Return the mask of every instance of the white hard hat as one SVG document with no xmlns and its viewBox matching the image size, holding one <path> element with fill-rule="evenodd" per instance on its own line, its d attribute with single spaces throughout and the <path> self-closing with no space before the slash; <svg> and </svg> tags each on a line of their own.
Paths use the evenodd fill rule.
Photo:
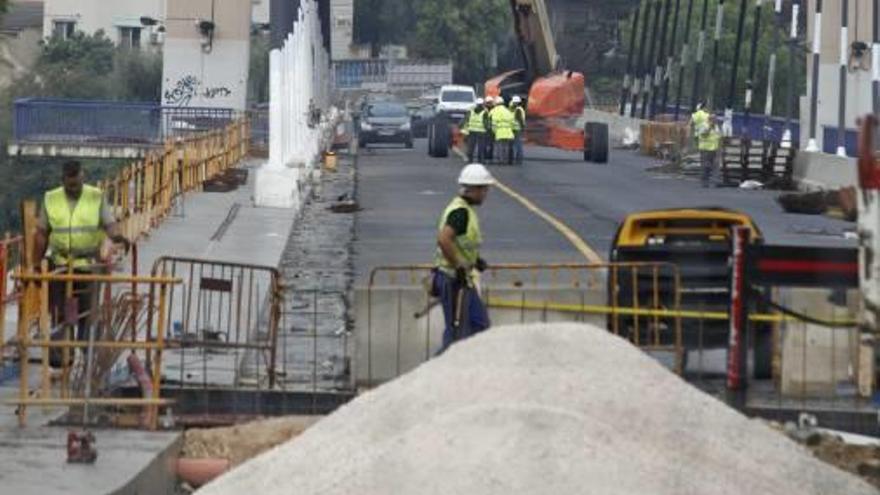
<svg viewBox="0 0 880 495">
<path fill-rule="evenodd" d="M 484 165 L 477 163 L 473 163 L 465 166 L 462 170 L 458 179 L 458 183 L 463 186 L 489 186 L 495 183 L 494 179 Z"/>
<path fill-rule="evenodd" d="M 515 95 L 514 97 L 513 95 L 511 102 L 515 104 L 522 103 L 522 100 L 520 96 L 519 95 Z"/>
<path fill-rule="evenodd" d="M 483 105 L 484 103 L 484 102 L 483 98 L 478 98 L 475 100 L 475 104 L 478 105 Z"/>
<path fill-rule="evenodd" d="M 495 97 L 495 103 L 498 104 L 503 104 L 504 102 L 504 98 L 500 95 L 499 95 Z"/>
</svg>

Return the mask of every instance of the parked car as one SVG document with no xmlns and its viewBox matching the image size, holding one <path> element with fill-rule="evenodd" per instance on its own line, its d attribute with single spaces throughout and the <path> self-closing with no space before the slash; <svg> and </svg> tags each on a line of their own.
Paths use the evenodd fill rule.
<svg viewBox="0 0 880 495">
<path fill-rule="evenodd" d="M 427 137 L 427 129 L 435 115 L 435 110 L 433 104 L 423 106 L 414 112 L 411 117 L 411 128 L 414 137 L 421 138 Z"/>
<path fill-rule="evenodd" d="M 383 101 L 369 104 L 361 116 L 358 141 L 359 147 L 363 148 L 372 143 L 398 143 L 403 144 L 408 148 L 413 148 L 413 137 L 409 112 L 403 103 L 391 101 Z"/>
<path fill-rule="evenodd" d="M 446 114 L 451 122 L 460 122 L 470 110 L 475 106 L 476 96 L 474 89 L 468 86 L 454 85 L 445 85 L 440 90 L 436 107 L 436 113 L 441 113 Z"/>
</svg>

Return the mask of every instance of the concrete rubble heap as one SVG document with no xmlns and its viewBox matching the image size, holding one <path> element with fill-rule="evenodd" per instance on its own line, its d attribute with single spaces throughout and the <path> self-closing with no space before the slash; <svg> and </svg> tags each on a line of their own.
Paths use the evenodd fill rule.
<svg viewBox="0 0 880 495">
<path fill-rule="evenodd" d="M 624 341 L 595 326 L 562 324 L 496 328 L 453 347 L 450 351 L 402 377 L 354 400 L 298 437 L 243 464 L 199 491 L 205 495 L 250 493 L 343 494 L 428 493 L 509 494 L 513 493 L 692 494 L 876 494 L 876 488 L 811 456 L 807 450 L 760 422 L 751 420 L 691 386 Z"/>
</svg>

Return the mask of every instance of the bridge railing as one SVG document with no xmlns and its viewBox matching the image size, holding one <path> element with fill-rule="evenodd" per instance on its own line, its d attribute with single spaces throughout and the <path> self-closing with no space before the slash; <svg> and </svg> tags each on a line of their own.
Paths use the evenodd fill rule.
<svg viewBox="0 0 880 495">
<path fill-rule="evenodd" d="M 16 100 L 14 104 L 13 137 L 16 143 L 76 143 L 80 144 L 154 146 L 160 145 L 168 138 L 216 129 L 224 127 L 240 116 L 230 108 L 171 107 L 149 102 L 126 102 L 59 99 L 25 98 Z"/>
</svg>

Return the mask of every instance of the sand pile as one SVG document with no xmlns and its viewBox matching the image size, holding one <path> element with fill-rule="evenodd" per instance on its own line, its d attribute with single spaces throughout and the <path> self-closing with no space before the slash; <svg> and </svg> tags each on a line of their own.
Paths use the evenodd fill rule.
<svg viewBox="0 0 880 495">
<path fill-rule="evenodd" d="M 758 493 L 763 495 L 818 494 L 876 494 L 874 487 L 815 458 L 807 450 L 759 421 L 753 421 L 688 385 L 624 341 L 597 327 L 570 324 L 496 328 L 451 348 L 447 353 L 393 382 L 357 398 L 298 437 L 247 462 L 202 489 L 199 494 L 423 494 L 608 494 L 699 495 Z"/>
<path fill-rule="evenodd" d="M 228 459 L 231 465 L 235 466 L 275 446 L 286 442 L 299 435 L 317 421 L 318 417 L 298 417 L 285 417 L 254 421 L 229 427 L 201 429 L 195 428 L 187 430 L 184 435 L 181 457 L 201 459 L 206 458 Z"/>
</svg>

